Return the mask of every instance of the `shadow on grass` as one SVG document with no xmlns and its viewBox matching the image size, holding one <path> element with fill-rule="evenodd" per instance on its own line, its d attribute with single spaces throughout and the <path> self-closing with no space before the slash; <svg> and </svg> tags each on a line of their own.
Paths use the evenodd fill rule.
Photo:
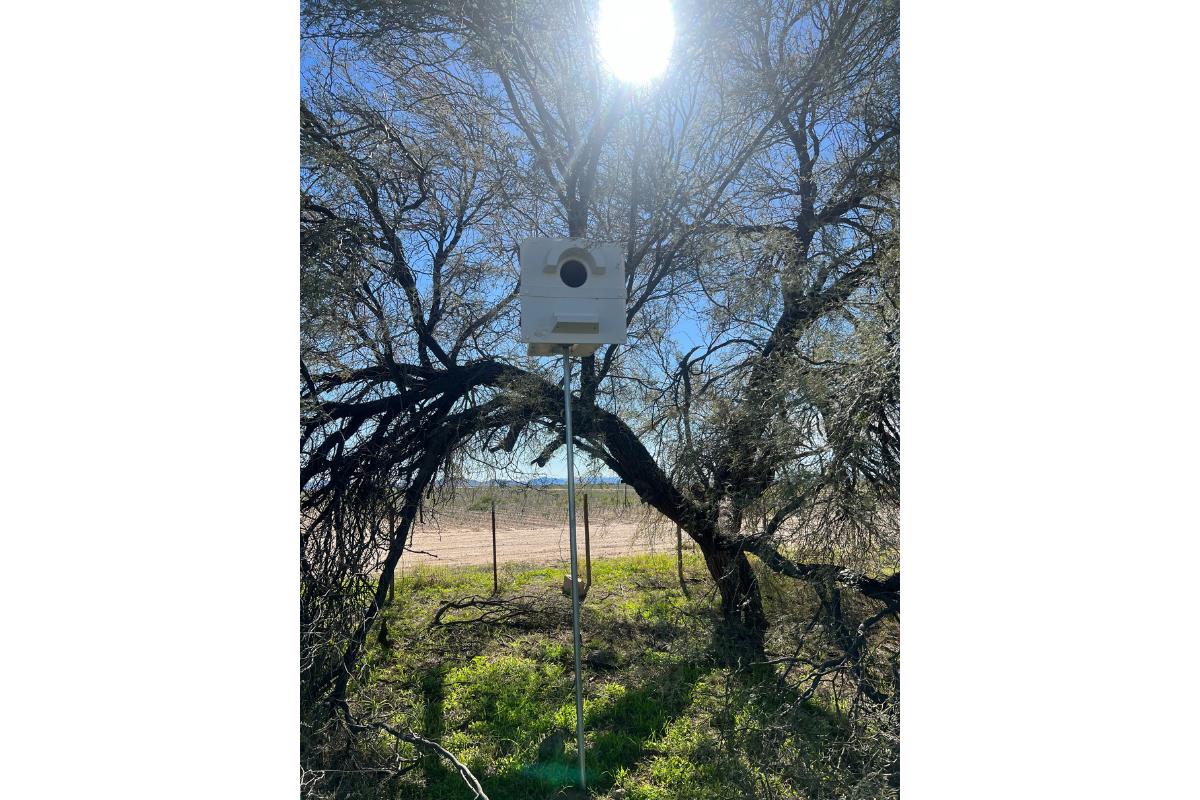
<svg viewBox="0 0 1200 800">
<path fill-rule="evenodd" d="M 612 788 L 616 776 L 621 769 L 632 769 L 646 753 L 647 742 L 660 735 L 669 724 L 687 711 L 692 702 L 695 683 L 712 668 L 688 663 L 672 663 L 646 673 L 643 681 L 629 689 L 617 683 L 606 684 L 610 691 L 603 697 L 589 697 L 585 720 L 588 735 L 587 774 L 589 791 L 602 794 Z M 577 784 L 578 765 L 573 728 L 564 736 L 566 748 L 557 755 L 492 773 L 477 774 L 493 800 L 551 800 Z M 428 797 L 445 798 L 467 796 L 459 779 L 444 769 L 427 772 Z M 427 700 L 426 730 L 437 730 L 439 726 L 429 716 L 441 707 Z"/>
<path fill-rule="evenodd" d="M 421 689 L 424 701 L 422 720 L 423 736 L 434 741 L 440 741 L 444 733 L 445 669 L 434 669 L 422 676 Z M 427 783 L 432 784 L 443 782 L 448 775 L 448 770 L 436 754 L 425 754 L 422 761 L 422 769 L 425 774 Z"/>
<path fill-rule="evenodd" d="M 599 794 L 610 790 L 619 771 L 633 768 L 646 752 L 647 742 L 660 735 L 671 722 L 685 713 L 692 704 L 695 683 L 712 668 L 689 663 L 675 663 L 654 671 L 634 688 L 626 689 L 610 702 L 592 704 L 592 708 L 584 712 L 589 739 L 587 758 L 588 787 Z M 536 777 L 554 788 L 572 785 L 577 781 L 577 751 L 570 749 L 565 755 L 551 762 L 541 762 L 530 765 L 523 770 L 524 775 Z"/>
<path fill-rule="evenodd" d="M 585 628 L 590 631 L 590 648 L 612 649 L 626 666 L 614 671 L 585 670 L 591 682 L 586 694 L 588 789 L 599 795 L 612 789 L 619 773 L 662 768 L 696 757 L 705 759 L 722 780 L 736 762 L 680 742 L 677 731 L 690 731 L 693 717 L 721 729 L 723 745 L 741 750 L 743 744 L 736 714 L 740 708 L 763 720 L 796 703 L 795 692 L 762 680 L 775 669 L 740 671 L 747 663 L 745 643 L 732 636 L 698 599 L 681 609 L 678 599 L 657 585 L 615 594 L 610 602 L 598 596 L 585 611 Z M 450 748 L 467 761 L 493 800 L 552 800 L 577 783 L 578 767 L 574 733 L 574 698 L 565 632 L 569 632 L 569 616 L 546 620 L 542 630 L 526 632 L 502 649 L 492 646 L 496 631 L 481 629 L 466 642 L 456 638 L 454 660 L 463 666 L 430 671 L 421 678 L 423 734 L 435 741 L 454 741 Z M 447 800 L 471 797 L 457 773 L 439 762 L 425 761 L 423 788 L 407 783 L 400 796 Z M 796 715 L 805 718 L 800 736 L 812 747 L 840 727 L 837 716 L 811 703 Z M 718 709 L 717 680 L 709 675 L 733 670 L 734 691 L 740 697 Z M 555 748 L 542 749 L 537 742 L 567 723 L 571 729 Z M 647 780 L 662 786 L 677 785 L 653 771 Z M 481 654 L 474 662 L 464 656 Z M 553 664 L 563 671 L 546 670 Z"/>
</svg>

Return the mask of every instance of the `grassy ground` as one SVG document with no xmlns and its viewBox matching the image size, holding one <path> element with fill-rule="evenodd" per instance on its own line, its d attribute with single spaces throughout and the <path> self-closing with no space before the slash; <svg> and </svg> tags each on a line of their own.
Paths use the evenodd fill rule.
<svg viewBox="0 0 1200 800">
<path fill-rule="evenodd" d="M 796 679 L 779 681 L 780 670 L 738 667 L 721 630 L 699 556 L 685 553 L 691 600 L 681 593 L 673 555 L 634 556 L 593 562 L 593 585 L 583 608 L 584 651 L 595 662 L 584 667 L 589 790 L 593 796 L 618 799 L 894 797 L 895 718 L 867 712 L 835 692 L 823 691 L 807 702 L 798 702 Z M 445 609 L 437 625 L 434 617 L 445 602 L 492 596 L 492 569 L 431 567 L 404 578 L 388 611 L 386 644 L 372 636 L 369 679 L 354 692 L 357 711 L 437 740 L 472 768 L 492 800 L 559 797 L 578 777 L 569 600 L 560 593 L 565 567 L 531 569 L 509 564 L 501 570 L 500 605 Z M 346 797 L 469 798 L 471 793 L 448 764 L 423 755 L 405 775 L 387 778 L 365 775 L 358 787 L 346 784 Z M 770 614 L 786 632 L 788 620 L 808 618 L 810 600 L 796 584 L 767 582 L 764 593 Z M 363 761 L 388 757 L 419 758 L 417 751 L 382 734 Z M 777 637 L 768 648 L 792 651 L 794 643 Z"/>
</svg>

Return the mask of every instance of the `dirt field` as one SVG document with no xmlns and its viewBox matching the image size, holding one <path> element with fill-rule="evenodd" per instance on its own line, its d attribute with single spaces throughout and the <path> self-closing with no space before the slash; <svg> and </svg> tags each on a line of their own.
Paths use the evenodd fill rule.
<svg viewBox="0 0 1200 800">
<path fill-rule="evenodd" d="M 419 564 L 464 565 L 490 564 L 492 557 L 490 513 L 448 514 L 415 528 L 410 546 L 400 563 L 410 568 Z M 497 514 L 497 558 L 500 563 L 552 564 L 569 560 L 569 535 L 565 513 L 559 522 L 541 515 Z M 673 551 L 675 544 L 674 527 L 657 516 L 643 513 L 601 515 L 589 521 L 591 554 L 593 559 L 625 554 Z M 577 533 L 580 559 L 584 558 L 584 529 L 582 513 L 577 511 Z M 685 548 L 690 547 L 690 541 L 685 541 Z"/>
</svg>

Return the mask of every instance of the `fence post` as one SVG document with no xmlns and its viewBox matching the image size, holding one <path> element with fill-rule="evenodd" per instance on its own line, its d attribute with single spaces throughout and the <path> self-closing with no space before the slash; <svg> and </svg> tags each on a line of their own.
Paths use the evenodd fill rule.
<svg viewBox="0 0 1200 800">
<path fill-rule="evenodd" d="M 583 512 L 584 528 L 585 550 L 586 576 L 586 587 L 590 589 L 592 579 L 590 557 L 590 541 L 589 528 L 588 505 L 588 495 L 584 492 L 583 499 Z"/>
<path fill-rule="evenodd" d="M 677 524 L 677 558 L 678 576 L 681 590 L 686 598 L 691 599 L 685 583 L 684 577 L 682 555 L 682 532 L 681 525 Z"/>
<path fill-rule="evenodd" d="M 495 501 L 493 497 L 491 504 L 491 527 L 492 539 L 493 561 L 493 581 L 494 583 L 493 594 L 498 594 L 498 571 L 497 560 L 496 527 Z"/>
</svg>

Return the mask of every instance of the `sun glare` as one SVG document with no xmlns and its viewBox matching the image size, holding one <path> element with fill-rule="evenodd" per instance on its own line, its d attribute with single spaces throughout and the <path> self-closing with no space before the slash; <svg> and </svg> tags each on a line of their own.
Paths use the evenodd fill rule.
<svg viewBox="0 0 1200 800">
<path fill-rule="evenodd" d="M 645 84 L 660 76 L 669 62 L 674 35 L 673 15 L 669 0 L 601 0 L 597 25 L 597 38 L 601 60 L 608 71 L 620 80 L 635 84 Z"/>
</svg>

